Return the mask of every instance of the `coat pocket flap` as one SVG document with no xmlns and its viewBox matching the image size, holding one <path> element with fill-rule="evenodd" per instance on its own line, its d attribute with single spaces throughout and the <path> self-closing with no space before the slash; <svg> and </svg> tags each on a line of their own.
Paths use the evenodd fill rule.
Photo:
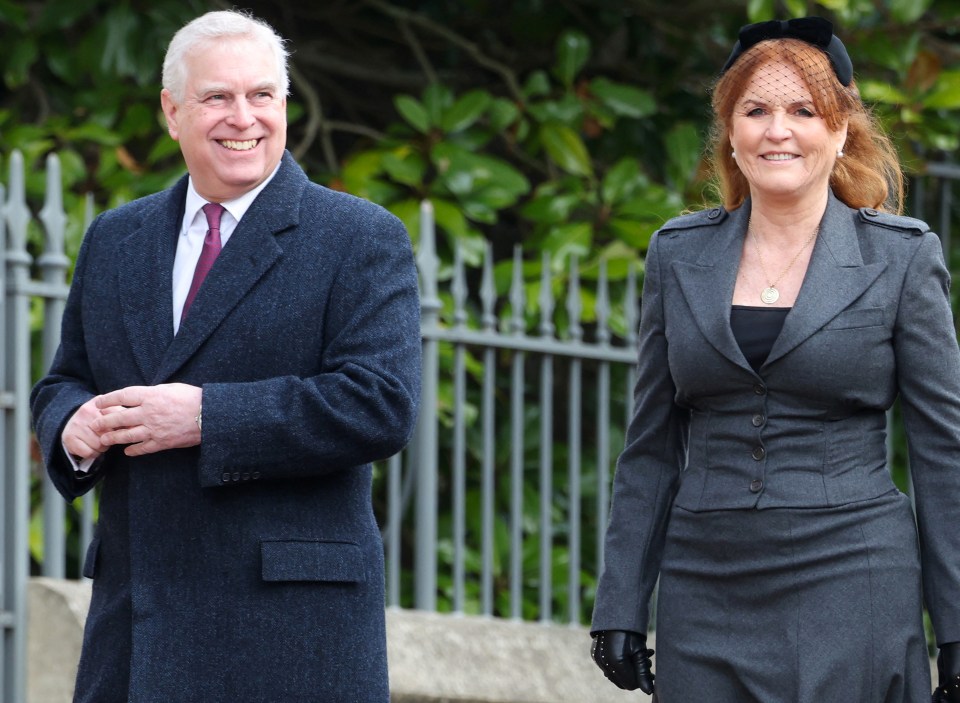
<svg viewBox="0 0 960 703">
<path fill-rule="evenodd" d="M 365 582 L 366 576 L 362 551 L 357 544 L 348 542 L 310 541 L 290 540 L 286 541 L 261 541 L 262 571 L 263 581 L 310 581 L 356 583 Z"/>
<path fill-rule="evenodd" d="M 99 553 L 100 537 L 94 537 L 88 547 L 86 551 L 85 557 L 82 570 L 82 576 L 92 579 L 96 577 L 98 553 Z"/>
<path fill-rule="evenodd" d="M 884 321 L 884 312 L 882 308 L 873 307 L 875 308 L 859 308 L 846 310 L 840 313 L 826 325 L 825 329 L 851 329 L 883 325 Z"/>
</svg>

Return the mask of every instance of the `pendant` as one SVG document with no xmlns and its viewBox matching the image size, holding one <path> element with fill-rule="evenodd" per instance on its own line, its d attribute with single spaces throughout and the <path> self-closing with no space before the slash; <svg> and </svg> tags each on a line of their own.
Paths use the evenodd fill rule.
<svg viewBox="0 0 960 703">
<path fill-rule="evenodd" d="M 776 303 L 780 296 L 779 292 L 774 286 L 770 286 L 763 289 L 760 295 L 762 302 L 768 305 Z"/>
</svg>

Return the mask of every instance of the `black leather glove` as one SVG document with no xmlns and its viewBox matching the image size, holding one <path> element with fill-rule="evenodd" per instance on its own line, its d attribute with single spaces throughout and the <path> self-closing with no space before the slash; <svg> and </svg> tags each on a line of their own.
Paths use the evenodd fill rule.
<svg viewBox="0 0 960 703">
<path fill-rule="evenodd" d="M 937 659 L 938 669 L 938 685 L 933 694 L 932 703 L 960 703 L 960 642 L 944 643 L 940 648 Z"/>
<path fill-rule="evenodd" d="M 649 695 L 654 691 L 654 675 L 651 671 L 651 657 L 655 651 L 646 647 L 646 636 L 632 631 L 606 630 L 593 633 L 593 643 L 591 649 L 591 656 L 607 678 L 621 689 L 634 690 L 639 687 L 643 692 Z"/>
</svg>

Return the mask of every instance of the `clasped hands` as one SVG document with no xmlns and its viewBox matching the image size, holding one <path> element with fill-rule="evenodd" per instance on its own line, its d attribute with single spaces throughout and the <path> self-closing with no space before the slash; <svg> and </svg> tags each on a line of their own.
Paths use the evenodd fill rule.
<svg viewBox="0 0 960 703">
<path fill-rule="evenodd" d="M 114 445 L 127 445 L 123 452 L 128 456 L 139 456 L 169 449 L 193 446 L 200 443 L 201 433 L 195 419 L 199 412 L 202 394 L 202 388 L 182 383 L 173 383 L 153 386 L 130 386 L 91 398 L 81 406 L 67 422 L 62 435 L 63 448 L 74 457 L 81 460 L 95 458 Z"/>
<path fill-rule="evenodd" d="M 651 670 L 653 650 L 646 647 L 646 636 L 632 631 L 604 630 L 594 633 L 591 651 L 591 656 L 607 678 L 621 689 L 632 690 L 639 688 L 649 696 L 654 690 L 654 675 Z"/>
</svg>

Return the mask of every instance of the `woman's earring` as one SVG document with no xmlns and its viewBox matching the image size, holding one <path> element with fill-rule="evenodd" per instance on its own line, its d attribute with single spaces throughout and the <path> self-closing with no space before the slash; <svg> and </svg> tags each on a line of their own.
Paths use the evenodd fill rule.
<svg viewBox="0 0 960 703">
<path fill-rule="evenodd" d="M 838 149 L 837 153 L 837 157 L 839 158 L 843 158 L 845 155 L 842 149 Z"/>
<path fill-rule="evenodd" d="M 736 152 L 734 151 L 731 152 L 731 157 L 735 159 L 736 159 Z"/>
</svg>

